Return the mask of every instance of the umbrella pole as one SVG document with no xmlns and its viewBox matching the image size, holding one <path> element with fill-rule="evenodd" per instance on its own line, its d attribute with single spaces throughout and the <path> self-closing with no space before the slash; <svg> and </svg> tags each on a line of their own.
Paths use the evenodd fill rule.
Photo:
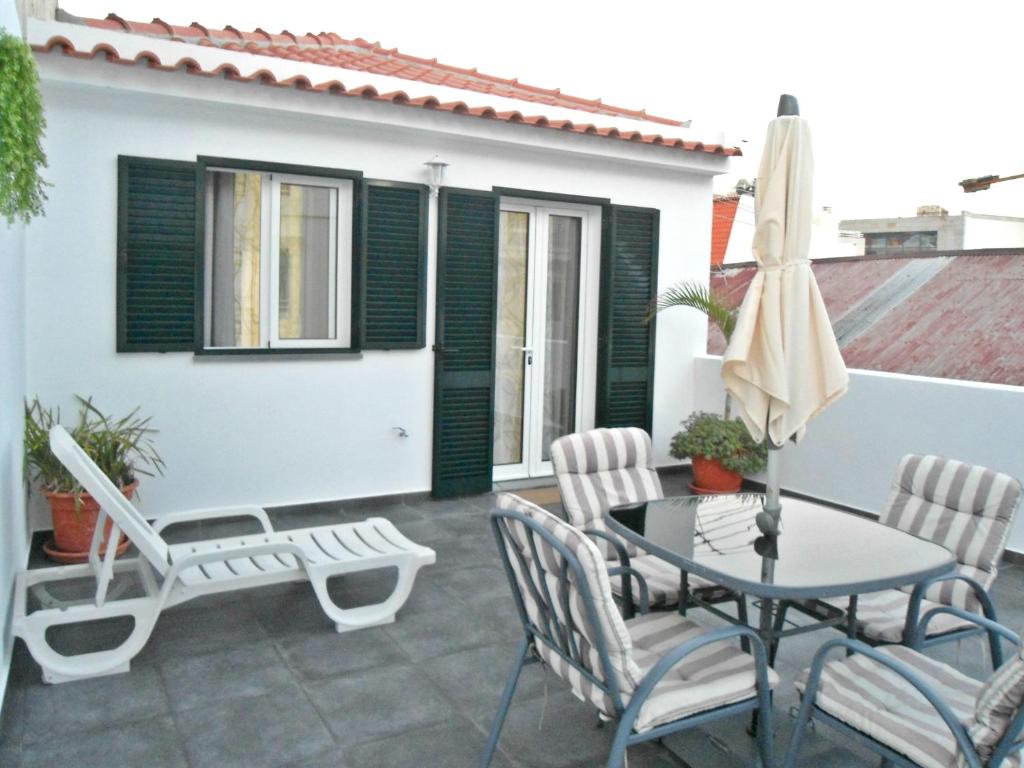
<svg viewBox="0 0 1024 768">
<path fill-rule="evenodd" d="M 768 447 L 766 475 L 766 490 L 763 511 L 757 514 L 755 521 L 759 530 L 767 536 L 776 536 L 781 533 L 781 513 L 779 463 L 782 445 L 776 446 L 769 435 L 768 428 L 770 418 L 766 420 L 765 441 Z"/>
</svg>

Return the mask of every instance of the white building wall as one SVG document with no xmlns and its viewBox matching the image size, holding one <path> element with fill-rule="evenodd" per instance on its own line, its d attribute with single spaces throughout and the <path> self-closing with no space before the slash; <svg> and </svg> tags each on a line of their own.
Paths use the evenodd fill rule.
<svg viewBox="0 0 1024 768">
<path fill-rule="evenodd" d="M 369 178 L 423 182 L 425 161 L 438 153 L 448 162 L 447 185 L 485 190 L 497 186 L 609 198 L 615 203 L 658 208 L 661 212 L 659 287 L 664 288 L 681 279 L 706 279 L 710 237 L 711 175 L 724 169 L 724 160 L 666 149 L 634 147 L 627 143 L 433 113 L 422 113 L 423 126 L 444 128 L 447 133 L 354 122 L 329 116 L 272 110 L 269 106 L 418 118 L 412 109 L 179 75 L 156 75 L 153 81 L 210 98 L 209 102 L 49 81 L 46 88 L 51 189 L 47 220 L 31 230 L 28 281 L 28 392 L 71 411 L 73 394 L 92 395 L 102 409 L 119 415 L 139 405 L 160 430 L 156 443 L 167 464 L 167 477 L 143 480 L 140 506 L 146 515 L 157 516 L 175 508 L 245 502 L 268 505 L 424 491 L 430 487 L 433 380 L 433 301 L 436 263 L 434 214 L 431 222 L 426 349 L 364 353 L 361 358 L 288 359 L 196 358 L 191 353 L 115 354 L 116 157 L 120 154 L 187 160 L 207 155 L 360 170 Z M 671 427 L 692 409 L 693 356 L 705 348 L 706 326 L 696 314 L 676 313 L 659 320 L 655 388 L 655 441 L 665 462 Z M 109 75 L 122 83 L 153 75 L 99 62 L 69 62 L 58 57 L 47 63 L 62 77 L 74 67 Z M 35 510 L 34 525 L 48 527 L 46 512 Z M 214 103 L 213 98 L 246 100 L 247 104 Z M 452 125 L 478 136 L 452 136 Z M 398 438 L 394 426 L 404 426 L 410 437 Z M 697 171 L 671 166 L 689 162 Z"/>
<path fill-rule="evenodd" d="M 1005 472 L 1024 481 L 1024 456 L 1019 437 L 1024 431 L 1024 388 L 858 370 L 851 370 L 849 392 L 810 424 L 804 440 L 796 446 L 789 442 L 782 451 L 781 472 L 782 488 L 877 514 L 885 503 L 898 460 L 907 453 L 936 454 Z M 723 397 L 720 356 L 703 356 L 696 360 L 695 399 L 699 410 L 720 410 Z M 1011 549 L 1024 553 L 1024 509 L 1018 515 L 1008 543 Z"/>
<path fill-rule="evenodd" d="M 1024 247 L 1024 219 L 992 216 L 963 212 L 964 222 L 964 249 L 1009 248 Z"/>
<path fill-rule="evenodd" d="M 0 332 L 4 340 L 0 344 L 0 707 L 3 703 L 13 643 L 11 632 L 14 576 L 26 563 L 28 551 L 27 521 L 22 469 L 26 364 L 25 323 L 25 229 L 19 220 L 11 226 L 0 217 Z M 20 37 L 20 28 L 17 13 L 12 0 L 0 0 L 0 28 Z"/>
</svg>

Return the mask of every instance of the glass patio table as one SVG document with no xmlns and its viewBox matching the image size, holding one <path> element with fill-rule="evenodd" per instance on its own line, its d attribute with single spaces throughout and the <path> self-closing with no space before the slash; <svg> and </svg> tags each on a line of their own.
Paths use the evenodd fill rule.
<svg viewBox="0 0 1024 768">
<path fill-rule="evenodd" d="M 686 595 L 689 572 L 733 590 L 760 599 L 759 633 L 773 659 L 779 638 L 828 626 L 846 625 L 849 635 L 855 634 L 857 595 L 910 585 L 954 571 L 955 557 L 944 547 L 864 517 L 800 499 L 782 498 L 782 532 L 776 537 L 761 536 L 754 519 L 763 508 L 764 494 L 730 494 L 717 496 L 684 496 L 611 508 L 606 517 L 610 529 L 627 540 L 681 568 L 681 594 Z M 814 623 L 785 630 L 782 624 L 782 601 L 817 619 Z M 849 596 L 847 611 L 822 602 L 822 598 Z M 690 604 L 698 604 L 733 622 L 738 620 L 691 596 Z M 681 601 L 681 612 L 686 610 L 687 601 Z"/>
</svg>

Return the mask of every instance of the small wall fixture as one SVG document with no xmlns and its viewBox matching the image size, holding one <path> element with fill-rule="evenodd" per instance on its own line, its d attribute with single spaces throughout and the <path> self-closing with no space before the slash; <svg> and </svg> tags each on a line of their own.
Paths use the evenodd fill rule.
<svg viewBox="0 0 1024 768">
<path fill-rule="evenodd" d="M 424 164 L 428 167 L 429 177 L 429 184 L 432 196 L 436 197 L 440 188 L 443 183 L 445 170 L 449 164 L 441 159 L 439 155 L 435 155 L 431 160 Z"/>
</svg>

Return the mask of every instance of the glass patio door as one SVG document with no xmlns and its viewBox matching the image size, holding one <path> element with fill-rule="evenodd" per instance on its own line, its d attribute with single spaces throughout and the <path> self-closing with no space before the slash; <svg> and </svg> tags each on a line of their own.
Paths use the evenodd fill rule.
<svg viewBox="0 0 1024 768">
<path fill-rule="evenodd" d="M 581 342 L 583 322 L 584 280 L 590 213 L 580 209 L 503 204 L 501 212 L 498 278 L 494 455 L 495 480 L 551 475 L 549 444 L 560 436 L 576 431 L 581 427 L 578 379 L 582 372 Z"/>
</svg>

